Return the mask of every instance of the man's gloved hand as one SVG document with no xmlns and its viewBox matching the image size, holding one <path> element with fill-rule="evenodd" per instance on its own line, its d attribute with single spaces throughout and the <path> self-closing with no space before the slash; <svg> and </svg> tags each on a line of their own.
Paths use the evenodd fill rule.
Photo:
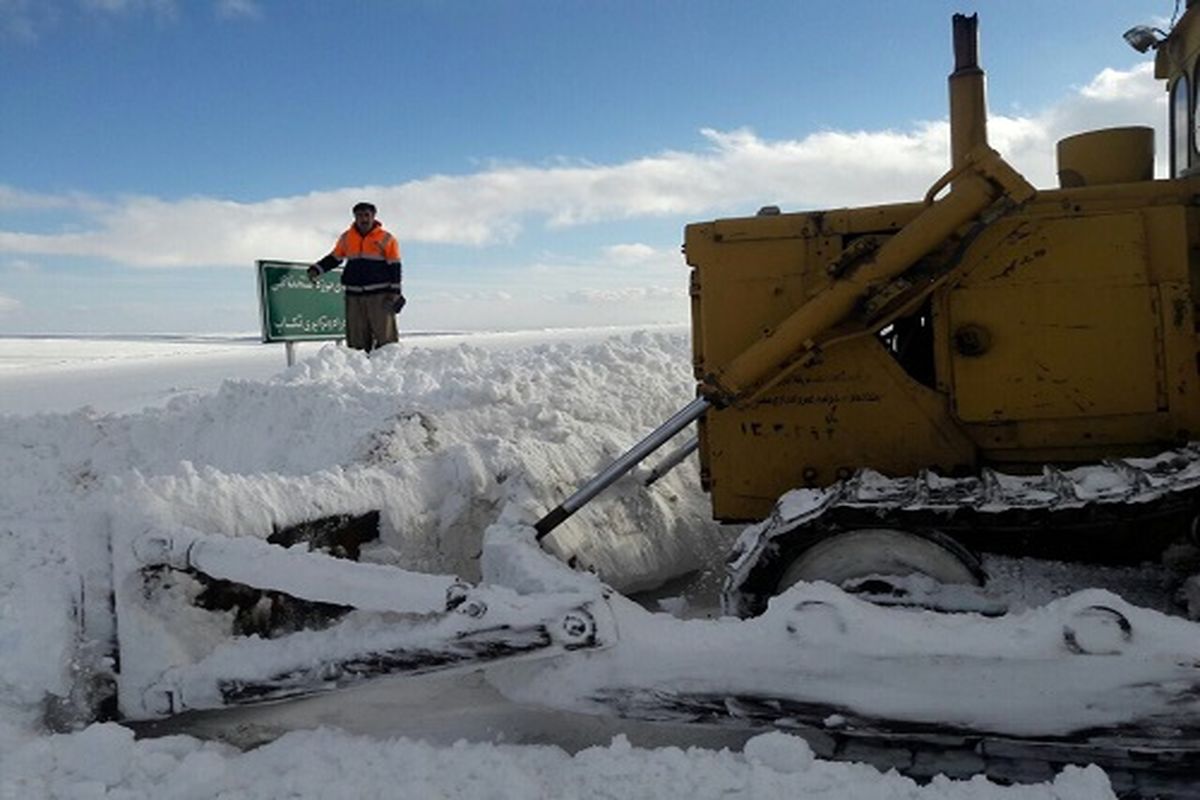
<svg viewBox="0 0 1200 800">
<path fill-rule="evenodd" d="M 310 281 L 315 282 L 318 280 L 322 273 L 319 267 L 312 265 L 307 268 L 307 275 Z"/>
<path fill-rule="evenodd" d="M 407 301 L 402 293 L 396 295 L 396 298 L 393 304 L 393 313 L 399 314 L 405 305 Z"/>
</svg>

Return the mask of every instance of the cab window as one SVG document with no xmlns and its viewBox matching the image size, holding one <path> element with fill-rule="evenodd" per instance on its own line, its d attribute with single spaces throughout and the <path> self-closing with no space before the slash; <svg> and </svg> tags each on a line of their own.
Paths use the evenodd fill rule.
<svg viewBox="0 0 1200 800">
<path fill-rule="evenodd" d="M 1192 133 L 1188 159 L 1191 164 L 1200 164 L 1200 113 L 1196 113 L 1200 106 L 1200 60 L 1197 60 L 1192 78 L 1192 90 L 1194 94 L 1192 98 L 1191 109 L 1191 122 L 1189 126 Z"/>
<path fill-rule="evenodd" d="M 1188 76 L 1184 73 L 1178 77 L 1171 91 L 1171 116 L 1170 125 L 1171 147 L 1171 168 L 1173 176 L 1178 177 L 1190 166 L 1192 149 L 1191 135 L 1192 131 L 1192 119 L 1189 113 L 1191 94 Z"/>
</svg>

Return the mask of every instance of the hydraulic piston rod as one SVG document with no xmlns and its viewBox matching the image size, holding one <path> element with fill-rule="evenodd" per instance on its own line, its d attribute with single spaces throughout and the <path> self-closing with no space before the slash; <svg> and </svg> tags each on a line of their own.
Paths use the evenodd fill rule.
<svg viewBox="0 0 1200 800">
<path fill-rule="evenodd" d="M 707 411 L 711 404 L 709 400 L 701 397 L 692 401 L 612 463 L 600 473 L 579 488 L 558 506 L 541 518 L 534 526 L 539 542 L 580 508 Z"/>
<path fill-rule="evenodd" d="M 676 449 L 670 453 L 657 464 L 643 481 L 643 485 L 648 487 L 680 464 L 688 456 L 699 448 L 699 435 L 694 435 Z"/>
</svg>

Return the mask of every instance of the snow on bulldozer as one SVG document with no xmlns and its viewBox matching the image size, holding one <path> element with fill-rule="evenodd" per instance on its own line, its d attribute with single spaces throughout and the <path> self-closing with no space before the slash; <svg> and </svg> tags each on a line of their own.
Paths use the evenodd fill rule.
<svg viewBox="0 0 1200 800">
<path fill-rule="evenodd" d="M 309 696 L 383 677 L 480 668 L 510 698 L 588 713 L 713 725 L 780 727 L 807 735 L 822 755 L 853 757 L 882 752 L 889 764 L 913 773 L 942 771 L 947 759 L 1006 778 L 1063 763 L 1101 763 L 1118 784 L 1149 793 L 1192 783 L 1200 763 L 1200 590 L 1196 528 L 1200 499 L 1200 390 L 1198 326 L 1200 221 L 1192 80 L 1200 51 L 1200 5 L 1191 4 L 1169 34 L 1152 40 L 1172 99 L 1170 178 L 1154 180 L 1153 131 L 1130 127 L 1086 132 L 1058 142 L 1059 187 L 1036 189 L 989 144 L 975 17 L 955 16 L 950 99 L 950 165 L 920 201 L 871 207 L 789 213 L 767 206 L 753 216 L 689 225 L 684 240 L 691 281 L 695 398 L 539 519 L 534 504 L 565 492 L 537 485 L 480 523 L 479 574 L 460 579 L 371 558 L 381 509 L 413 494 L 412 474 L 383 467 L 355 486 L 340 476 L 247 479 L 224 487 L 219 502 L 254 506 L 257 498 L 284 492 L 318 496 L 309 520 L 247 515 L 235 532 L 205 523 L 212 506 L 199 476 L 187 507 L 153 480 L 125 488 L 111 536 L 113 616 L 87 622 L 97 638 L 115 642 L 116 715 L 135 720 Z M 719 615 L 681 619 L 628 599 L 652 557 L 600 546 L 605 511 L 573 517 L 609 486 L 653 525 L 653 502 L 629 499 L 695 449 L 716 522 L 747 524 L 728 557 Z M 1131 588 L 1149 569 L 1158 599 L 1144 602 Z M 670 442 L 674 450 L 646 474 L 645 459 Z M 423 523 L 391 510 L 386 526 Z M 686 548 L 674 538 L 648 547 Z"/>
</svg>

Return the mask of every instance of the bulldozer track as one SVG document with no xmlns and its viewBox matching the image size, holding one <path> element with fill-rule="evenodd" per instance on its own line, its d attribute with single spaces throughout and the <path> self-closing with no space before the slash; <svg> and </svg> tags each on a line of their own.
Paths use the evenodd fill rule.
<svg viewBox="0 0 1200 800">
<path fill-rule="evenodd" d="M 1162 798 L 1166 800 L 1193 800 L 1200 797 L 1200 727 L 1134 726 L 1100 732 L 1082 731 L 1069 736 L 1028 739 L 990 734 L 943 725 L 871 719 L 842 708 L 778 697 L 674 693 L 661 691 L 617 690 L 592 697 L 622 717 L 662 722 L 772 728 L 804 737 L 818 757 L 842 761 L 868 762 L 881 769 L 894 769 L 921 782 L 940 775 L 963 780 L 981 774 L 1003 785 L 1049 782 L 1063 767 L 1097 765 L 1105 770 L 1117 795 L 1123 798 Z"/>
<path fill-rule="evenodd" d="M 1194 443 L 1147 458 L 1125 458 L 1067 470 L 1046 466 L 1040 475 L 1018 476 L 985 469 L 977 477 L 945 478 L 928 471 L 912 477 L 891 478 L 867 469 L 826 489 L 801 490 L 784 496 L 766 521 L 748 529 L 733 550 L 723 600 L 727 612 L 745 617 L 760 614 L 778 587 L 781 574 L 796 556 L 815 543 L 840 532 L 862 528 L 892 527 L 923 534 L 934 533 L 970 550 L 1100 564 L 1132 564 L 1159 558 L 1166 547 L 1184 535 L 1195 535 L 1194 523 L 1200 504 L 1200 445 Z"/>
<path fill-rule="evenodd" d="M 834 486 L 784 495 L 768 519 L 746 531 L 731 558 L 723 599 L 726 611 L 746 617 L 761 614 L 789 563 L 808 547 L 837 533 L 864 528 L 894 527 L 972 550 L 1092 563 L 1127 564 L 1161 557 L 1164 548 L 1184 534 L 1195 538 L 1195 521 L 1200 504 L 1200 445 L 1194 443 L 1147 458 L 1127 458 L 1066 470 L 1046 466 L 1040 475 L 1016 476 L 988 470 L 969 478 L 944 478 L 928 472 L 908 478 L 890 478 L 867 469 Z M 947 726 L 865 718 L 857 712 L 777 697 L 656 694 L 633 692 L 603 698 L 625 715 L 685 718 L 715 724 L 757 723 L 802 734 L 821 757 L 865 761 L 921 779 L 943 774 L 956 777 L 984 774 L 1001 782 L 1045 782 L 1064 766 L 1096 764 L 1105 769 L 1119 797 L 1200 798 L 1200 725 L 1187 715 L 1056 737 L 1021 738 Z M 1200 684 L 1182 689 L 1189 698 L 1200 694 Z"/>
</svg>

